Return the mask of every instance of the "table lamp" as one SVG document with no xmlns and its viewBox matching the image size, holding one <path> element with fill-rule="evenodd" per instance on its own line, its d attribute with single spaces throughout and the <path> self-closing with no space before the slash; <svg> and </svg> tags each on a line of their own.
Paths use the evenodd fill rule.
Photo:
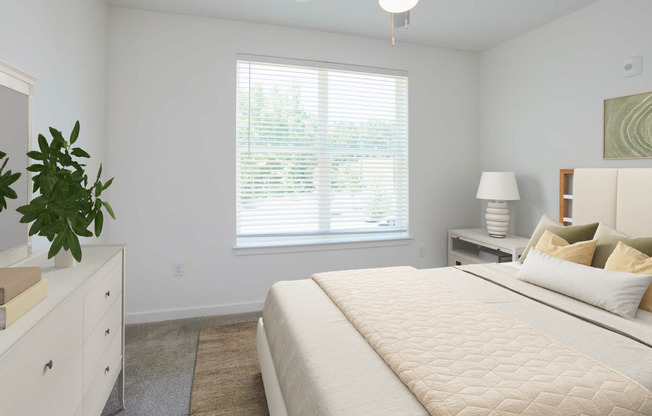
<svg viewBox="0 0 652 416">
<path fill-rule="evenodd" d="M 488 200 L 485 217 L 488 232 L 491 237 L 502 238 L 506 236 L 509 223 L 509 211 L 507 201 L 512 200 L 519 200 L 520 196 L 517 185 L 514 172 L 483 172 L 481 178 L 477 193 L 476 198 L 481 199 Z"/>
</svg>

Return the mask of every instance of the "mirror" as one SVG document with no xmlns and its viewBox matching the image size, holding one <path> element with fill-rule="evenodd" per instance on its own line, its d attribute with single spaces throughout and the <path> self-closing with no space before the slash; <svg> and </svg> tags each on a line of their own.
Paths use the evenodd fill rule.
<svg viewBox="0 0 652 416">
<path fill-rule="evenodd" d="M 28 162 L 26 154 L 31 149 L 31 127 L 33 86 L 36 80 L 31 76 L 5 63 L 0 60 L 0 150 L 7 154 L 9 160 L 5 169 L 14 172 L 21 172 L 21 178 L 11 186 L 18 195 L 17 199 L 7 200 L 7 209 L 0 212 L 0 267 L 7 266 L 31 255 L 31 242 L 28 236 L 28 225 L 19 223 L 21 216 L 14 210 L 19 206 L 27 204 L 31 196 L 30 177 L 26 169 Z"/>
</svg>

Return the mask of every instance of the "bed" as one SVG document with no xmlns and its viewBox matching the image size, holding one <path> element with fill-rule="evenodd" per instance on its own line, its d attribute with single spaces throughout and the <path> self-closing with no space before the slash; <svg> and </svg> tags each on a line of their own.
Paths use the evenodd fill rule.
<svg viewBox="0 0 652 416">
<path fill-rule="evenodd" d="M 520 263 L 437 268 L 419 271 L 409 268 L 392 268 L 319 275 L 314 279 L 276 283 L 270 290 L 258 328 L 258 353 L 270 415 L 372 415 L 592 414 L 631 414 L 652 415 L 652 313 L 638 309 L 634 319 L 626 319 L 588 304 L 514 278 L 519 271 Z M 573 224 L 581 224 L 599 221 L 633 236 L 652 236 L 652 192 L 641 192 L 652 187 L 652 169 L 575 169 L 573 192 Z M 409 361 L 397 361 L 393 345 L 404 345 L 405 339 L 388 340 L 379 338 L 378 332 L 387 328 L 393 334 L 412 331 L 408 341 L 415 342 L 414 333 L 423 334 L 416 343 L 426 345 L 426 353 L 415 352 Z M 372 288 L 364 318 L 358 310 L 349 309 L 350 299 L 342 296 L 359 293 L 361 288 Z M 484 361 L 501 354 L 505 360 L 485 374 L 466 364 L 473 361 Z M 434 372 L 417 360 L 439 363 Z M 403 305 L 414 305 L 412 310 L 395 308 L 403 300 Z M 431 327 L 432 317 L 436 315 L 438 328 Z M 587 388 L 601 383 L 598 393 Z M 409 356 L 414 345 L 405 344 Z M 532 366 L 541 368 L 541 373 L 532 371 Z M 433 302 L 431 294 L 441 297 Z"/>
</svg>

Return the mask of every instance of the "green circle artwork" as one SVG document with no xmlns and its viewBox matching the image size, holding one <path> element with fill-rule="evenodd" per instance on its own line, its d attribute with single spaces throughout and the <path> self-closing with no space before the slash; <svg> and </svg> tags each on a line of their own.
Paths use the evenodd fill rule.
<svg viewBox="0 0 652 416">
<path fill-rule="evenodd" d="M 605 100 L 604 105 L 604 159 L 641 158 L 652 158 L 652 92 L 645 93 Z"/>
</svg>

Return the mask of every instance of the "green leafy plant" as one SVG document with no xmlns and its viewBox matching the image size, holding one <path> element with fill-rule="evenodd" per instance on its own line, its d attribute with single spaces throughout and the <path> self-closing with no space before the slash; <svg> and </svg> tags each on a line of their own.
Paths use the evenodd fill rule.
<svg viewBox="0 0 652 416">
<path fill-rule="evenodd" d="M 3 169 L 4 171 L 9 159 L 8 156 L 0 166 L 0 212 L 7 208 L 7 199 L 16 199 L 17 195 L 15 191 L 10 186 L 17 181 L 22 174 L 20 172 L 12 173 L 11 169 L 3 173 Z M 0 162 L 7 154 L 1 151 L 0 151 Z"/>
<path fill-rule="evenodd" d="M 51 127 L 52 140 L 49 144 L 43 135 L 38 136 L 39 151 L 30 151 L 26 155 L 34 161 L 26 170 L 32 171 L 33 191 L 41 193 L 27 204 L 16 209 L 22 216 L 20 223 L 32 223 L 28 234 L 44 236 L 52 242 L 47 258 L 55 256 L 62 249 L 70 251 L 76 261 L 81 261 L 82 255 L 79 237 L 92 237 L 93 233 L 88 229 L 94 222 L 94 234 L 99 237 L 103 227 L 104 217 L 102 209 L 106 210 L 111 217 L 115 219 L 113 210 L 109 203 L 100 198 L 101 194 L 113 183 L 113 177 L 104 184 L 100 180 L 103 165 L 100 165 L 95 182 L 89 186 L 88 178 L 83 165 L 74 158 L 90 158 L 89 154 L 79 147 L 72 147 L 79 135 L 80 125 L 77 121 L 70 136 L 69 142 L 65 140 L 61 132 Z"/>
</svg>

